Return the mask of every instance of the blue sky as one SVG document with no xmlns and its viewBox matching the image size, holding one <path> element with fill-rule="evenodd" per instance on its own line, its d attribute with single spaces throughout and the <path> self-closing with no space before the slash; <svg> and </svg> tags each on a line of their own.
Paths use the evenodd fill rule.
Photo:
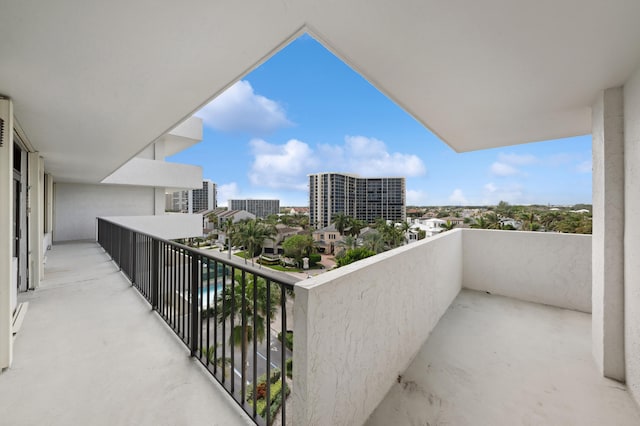
<svg viewBox="0 0 640 426">
<path fill-rule="evenodd" d="M 501 200 L 514 204 L 564 204 L 591 203 L 591 135 L 586 136 L 458 154 L 426 129 L 311 37 L 305 35 L 290 44 L 269 60 L 214 100 L 197 114 L 205 122 L 202 142 L 166 160 L 203 166 L 203 177 L 213 180 L 218 186 L 218 205 L 226 205 L 227 198 L 279 198 L 283 206 L 308 206 L 307 174 L 328 171 L 355 173 L 365 176 L 406 176 L 408 205 L 463 205 L 496 204 Z"/>
</svg>

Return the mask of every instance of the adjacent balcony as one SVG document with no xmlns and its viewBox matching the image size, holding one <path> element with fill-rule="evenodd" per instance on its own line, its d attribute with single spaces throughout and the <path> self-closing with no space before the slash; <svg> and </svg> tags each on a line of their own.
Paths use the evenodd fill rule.
<svg viewBox="0 0 640 426">
<path fill-rule="evenodd" d="M 15 367 L 0 376 L 0 400 L 11 402 L 0 408 L 0 417 L 12 424 L 250 424 L 293 424 L 297 425 L 478 424 L 597 424 L 638 425 L 639 410 L 624 385 L 599 375 L 591 354 L 591 236 L 479 230 L 454 230 L 294 284 L 295 298 L 290 293 L 291 282 L 277 274 L 164 241 L 111 222 L 102 222 L 100 242 L 113 262 L 93 242 L 55 246 L 47 262 L 46 280 L 41 290 L 22 296 L 32 304 L 16 343 Z M 269 325 L 262 339 L 239 339 L 240 345 L 229 344 L 230 330 L 252 332 L 261 298 L 269 299 L 279 292 L 276 305 L 263 320 Z M 276 339 L 279 331 L 293 329 L 294 342 L 291 378 L 287 374 L 284 385 L 258 389 L 259 376 L 281 378 L 292 354 Z M 266 415 L 257 399 L 274 400 L 273 389 L 287 402 Z M 253 291 L 261 281 L 269 295 Z M 228 311 L 241 312 L 237 317 L 219 315 Z"/>
</svg>

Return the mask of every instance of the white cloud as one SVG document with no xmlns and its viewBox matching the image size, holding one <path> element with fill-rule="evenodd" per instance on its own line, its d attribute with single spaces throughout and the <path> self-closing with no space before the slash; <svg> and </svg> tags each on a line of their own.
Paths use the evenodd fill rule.
<svg viewBox="0 0 640 426">
<path fill-rule="evenodd" d="M 346 136 L 344 153 L 348 171 L 365 176 L 405 176 L 410 177 L 424 175 L 426 172 L 426 167 L 420 158 L 415 155 L 399 153 L 389 153 L 385 144 L 380 140 L 363 136 Z"/>
<path fill-rule="evenodd" d="M 282 188 L 302 190 L 306 190 L 307 186 L 306 174 L 315 169 L 318 163 L 312 149 L 306 143 L 293 139 L 282 145 L 271 144 L 261 139 L 255 139 L 250 142 L 252 152 L 255 157 L 249 175 L 250 182 L 254 185 L 275 188 Z"/>
<path fill-rule="evenodd" d="M 463 191 L 460 189 L 455 189 L 449 197 L 449 202 L 453 204 L 454 205 L 463 205 L 468 204 L 468 201 L 464 195 Z"/>
<path fill-rule="evenodd" d="M 287 117 L 284 108 L 277 102 L 255 93 L 253 88 L 247 80 L 240 80 L 195 114 L 203 119 L 205 124 L 217 130 L 229 132 L 245 132 L 255 135 L 262 135 L 270 133 L 280 128 L 291 126 L 291 122 Z"/>
<path fill-rule="evenodd" d="M 428 197 L 427 193 L 421 190 L 406 190 L 406 204 L 408 205 L 419 206 L 426 205 Z"/>
<path fill-rule="evenodd" d="M 261 139 L 256 139 L 250 142 L 254 160 L 249 175 L 252 185 L 274 188 L 285 188 L 307 191 L 307 174 L 327 171 L 334 171 L 358 174 L 364 176 L 400 176 L 411 177 L 426 174 L 426 167 L 420 158 L 415 155 L 394 152 L 390 153 L 384 143 L 378 139 L 361 136 L 346 136 L 343 145 L 321 144 L 314 149 L 304 142 L 293 139 L 281 145 L 269 143 Z"/>
<path fill-rule="evenodd" d="M 528 165 L 537 163 L 539 161 L 537 157 L 533 155 L 529 154 L 502 153 L 501 152 L 498 156 L 499 162 L 508 164 L 513 165 Z"/>
<path fill-rule="evenodd" d="M 226 184 L 218 185 L 216 189 L 217 193 L 218 206 L 228 206 L 228 199 L 238 198 L 240 194 L 240 191 L 236 182 L 232 182 Z"/>
<path fill-rule="evenodd" d="M 494 162 L 491 166 L 490 170 L 493 175 L 498 176 L 510 176 L 515 175 L 520 173 L 518 169 L 508 164 L 499 162 Z"/>
<path fill-rule="evenodd" d="M 489 193 L 493 193 L 497 191 L 497 189 L 496 185 L 490 182 L 490 183 L 485 184 L 484 187 L 485 191 Z"/>
<path fill-rule="evenodd" d="M 580 163 L 576 166 L 576 171 L 579 173 L 591 173 L 592 171 L 592 160 L 588 160 Z"/>
</svg>

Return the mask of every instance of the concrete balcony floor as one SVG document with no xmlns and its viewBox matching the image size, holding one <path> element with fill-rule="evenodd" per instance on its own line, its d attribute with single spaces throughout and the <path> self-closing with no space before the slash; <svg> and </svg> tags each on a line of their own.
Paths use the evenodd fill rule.
<svg viewBox="0 0 640 426">
<path fill-rule="evenodd" d="M 591 354 L 591 315 L 472 291 L 463 290 L 454 301 L 412 363 L 368 420 L 367 425 L 564 425 L 640 425 L 640 412 L 623 384 L 600 377 Z"/>
<path fill-rule="evenodd" d="M 121 274 L 95 242 L 56 245 L 49 251 L 44 282 L 39 290 L 21 295 L 21 301 L 28 301 L 30 305 L 21 330 L 15 339 L 14 365 L 0 375 L 0 425 L 246 425 L 253 424 L 226 393 L 195 360 L 191 359 L 186 348 Z"/>
</svg>

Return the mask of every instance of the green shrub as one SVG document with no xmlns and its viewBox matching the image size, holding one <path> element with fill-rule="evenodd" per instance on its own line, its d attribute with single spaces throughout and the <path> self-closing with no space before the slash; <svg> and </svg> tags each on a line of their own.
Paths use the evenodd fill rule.
<svg viewBox="0 0 640 426">
<path fill-rule="evenodd" d="M 317 253 L 313 253 L 309 255 L 309 265 L 312 266 L 316 265 L 317 263 L 321 261 L 321 255 Z"/>
<path fill-rule="evenodd" d="M 293 362 L 292 358 L 290 358 L 286 360 L 286 376 L 290 378 L 292 378 L 292 362 Z"/>
<path fill-rule="evenodd" d="M 270 404 L 267 403 L 266 398 L 266 393 L 264 389 L 266 384 L 266 375 L 261 376 L 256 387 L 258 391 L 256 401 L 256 411 L 261 417 L 266 418 L 266 414 L 267 406 L 269 406 L 270 418 L 272 420 L 280 408 L 282 403 L 282 386 L 283 384 L 279 377 L 279 370 L 277 370 L 277 375 L 278 377 L 275 382 L 270 383 L 269 394 L 270 392 Z M 253 404 L 253 386 L 250 385 L 246 400 L 251 407 Z M 285 394 L 289 395 L 290 391 L 289 386 L 288 387 L 285 382 Z M 274 377 L 273 372 L 271 377 Z"/>
<path fill-rule="evenodd" d="M 289 350 L 293 350 L 293 331 L 291 330 L 287 330 L 285 345 Z M 282 332 L 280 332 L 277 337 L 280 342 L 282 342 Z"/>
</svg>

